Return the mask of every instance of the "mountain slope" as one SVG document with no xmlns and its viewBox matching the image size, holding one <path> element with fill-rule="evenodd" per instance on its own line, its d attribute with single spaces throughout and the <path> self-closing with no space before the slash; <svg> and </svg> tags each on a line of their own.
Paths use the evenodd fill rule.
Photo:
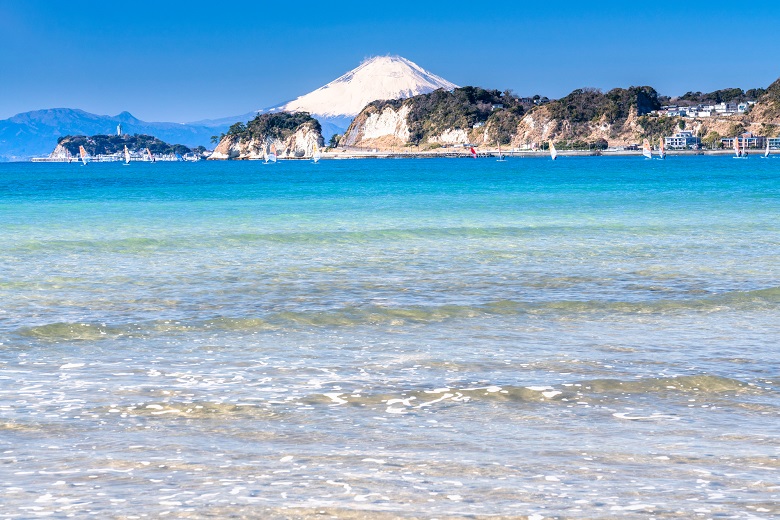
<svg viewBox="0 0 780 520">
<path fill-rule="evenodd" d="M 369 103 L 379 100 L 396 100 L 409 98 L 421 94 L 429 93 L 438 89 L 453 90 L 456 85 L 424 69 L 411 61 L 399 56 L 381 56 L 368 59 L 355 68 L 333 81 L 309 93 L 290 101 L 276 106 L 258 110 L 252 113 L 213 120 L 206 120 L 193 123 L 207 126 L 222 125 L 248 121 L 258 114 L 282 112 L 308 112 L 320 122 L 323 136 L 327 138 L 334 134 L 343 134 L 355 116 Z"/>
<path fill-rule="evenodd" d="M 378 100 L 387 100 L 404 99 L 421 94 L 428 93 L 441 88 L 448 90 L 456 88 L 454 84 L 429 72 L 412 62 L 399 56 L 381 56 L 366 60 L 356 68 L 324 86 L 277 108 L 289 112 L 305 111 L 318 116 L 331 117 L 356 116 L 368 103 Z"/>
<path fill-rule="evenodd" d="M 56 108 L 22 113 L 5 120 L 0 120 L 0 160 L 26 160 L 33 156 L 48 155 L 57 144 L 57 138 L 67 135 L 78 135 L 115 134 L 117 125 L 121 123 L 123 133 L 152 135 L 164 141 L 184 144 L 191 147 L 209 145 L 211 136 L 227 129 L 228 125 L 219 128 L 185 124 L 141 121 L 125 111 L 115 116 L 96 115 L 78 109 Z"/>
</svg>

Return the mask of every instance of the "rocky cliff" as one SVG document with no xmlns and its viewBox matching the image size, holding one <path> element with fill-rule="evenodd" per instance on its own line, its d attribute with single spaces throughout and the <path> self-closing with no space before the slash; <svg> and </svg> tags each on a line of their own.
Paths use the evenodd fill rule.
<svg viewBox="0 0 780 520">
<path fill-rule="evenodd" d="M 307 113 L 300 112 L 291 114 L 286 113 L 262 114 L 246 124 L 237 123 L 231 127 L 227 133 L 222 135 L 219 143 L 209 159 L 263 159 L 271 149 L 275 148 L 278 158 L 303 158 L 312 156 L 315 145 L 322 147 L 323 143 L 320 124 Z"/>
<path fill-rule="evenodd" d="M 428 148 L 443 145 L 465 143 L 484 144 L 501 142 L 506 144 L 525 111 L 525 107 L 520 99 L 510 93 L 471 87 L 464 87 L 451 90 L 439 90 L 404 100 L 388 101 L 376 101 L 366 106 L 353 121 L 340 142 L 340 146 L 372 147 L 385 149 L 413 144 Z"/>
<path fill-rule="evenodd" d="M 691 130 L 698 135 L 728 136 L 746 130 L 759 135 L 774 136 L 780 133 L 780 79 L 765 90 L 754 89 L 763 93 L 749 113 L 722 117 L 694 118 L 669 117 L 652 113 L 661 106 L 658 93 L 651 87 L 645 86 L 613 89 L 605 93 L 595 89 L 577 89 L 564 98 L 536 106 L 526 104 L 510 93 L 466 87 L 447 92 L 442 90 L 401 101 L 372 102 L 358 115 L 339 143 L 343 146 L 369 147 L 387 149 L 414 144 L 424 147 L 462 143 L 493 146 L 499 143 L 521 148 L 543 146 L 551 140 L 562 147 L 591 147 L 624 146 L 640 143 L 644 137 L 656 142 L 660 137 L 671 135 L 680 128 Z M 730 89 L 743 96 L 740 89 Z"/>
</svg>

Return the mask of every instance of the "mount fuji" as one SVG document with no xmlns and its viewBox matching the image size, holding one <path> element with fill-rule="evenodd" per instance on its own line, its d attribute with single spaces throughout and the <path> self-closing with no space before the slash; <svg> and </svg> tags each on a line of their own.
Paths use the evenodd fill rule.
<svg viewBox="0 0 780 520">
<path fill-rule="evenodd" d="M 370 102 L 378 100 L 405 99 L 416 95 L 428 93 L 441 88 L 446 90 L 457 89 L 456 85 L 428 71 L 411 61 L 399 56 L 376 56 L 363 61 L 359 66 L 327 84 L 309 93 L 277 106 L 259 110 L 240 116 L 193 123 L 203 125 L 224 125 L 239 121 L 247 121 L 259 114 L 271 112 L 291 112 L 306 111 L 321 122 L 323 135 L 326 139 L 332 134 L 344 132 L 353 118 Z"/>
<path fill-rule="evenodd" d="M 23 113 L 0 121 L 0 161 L 27 160 L 32 156 L 48 154 L 57 144 L 57 138 L 68 134 L 73 135 L 112 134 L 120 122 L 125 132 L 150 134 L 169 142 L 193 146 L 210 144 L 211 136 L 225 131 L 233 122 L 246 122 L 263 113 L 306 111 L 321 122 L 323 136 L 327 139 L 334 134 L 343 134 L 352 120 L 368 103 L 378 100 L 403 99 L 442 88 L 448 90 L 455 89 L 456 85 L 399 56 L 380 56 L 367 59 L 354 69 L 320 88 L 280 105 L 231 117 L 187 123 L 161 123 L 141 121 L 124 112 L 116 116 L 102 116 L 75 109 L 50 109 Z"/>
<path fill-rule="evenodd" d="M 274 109 L 287 112 L 304 111 L 309 112 L 323 123 L 330 123 L 343 126 L 342 132 L 353 118 L 371 101 L 382 100 L 405 99 L 416 95 L 428 93 L 441 88 L 447 91 L 458 87 L 454 84 L 422 68 L 411 61 L 399 56 L 381 56 L 368 59 L 354 69 L 322 87 Z"/>
</svg>

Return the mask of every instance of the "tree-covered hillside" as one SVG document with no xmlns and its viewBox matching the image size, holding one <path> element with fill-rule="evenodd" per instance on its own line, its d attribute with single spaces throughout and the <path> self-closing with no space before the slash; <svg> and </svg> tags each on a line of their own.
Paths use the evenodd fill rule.
<svg viewBox="0 0 780 520">
<path fill-rule="evenodd" d="M 171 145 L 153 136 L 137 134 L 133 135 L 104 135 L 82 136 L 66 136 L 58 138 L 58 144 L 64 147 L 74 156 L 79 153 L 79 147 L 83 146 L 90 155 L 111 154 L 122 152 L 126 145 L 130 151 L 149 149 L 153 154 L 160 155 L 177 153 L 182 155 L 193 151 L 189 147 L 179 144 Z"/>
<path fill-rule="evenodd" d="M 688 92 L 682 96 L 670 100 L 676 104 L 685 105 L 695 105 L 699 104 L 706 105 L 711 105 L 723 103 L 737 103 L 749 101 L 757 101 L 766 91 L 766 89 L 758 88 L 745 91 L 738 88 L 727 88 L 708 93 L 696 92 Z"/>
<path fill-rule="evenodd" d="M 389 106 L 398 111 L 403 105 L 409 108 L 407 123 L 410 131 L 409 142 L 414 143 L 424 142 L 449 130 L 462 130 L 469 131 L 479 124 L 486 124 L 491 138 L 495 139 L 500 138 L 506 142 L 527 109 L 523 101 L 509 91 L 490 90 L 477 87 L 467 86 L 449 91 L 441 89 L 404 100 L 376 101 L 368 105 L 364 110 L 381 113 L 385 107 Z"/>
<path fill-rule="evenodd" d="M 657 92 L 652 87 L 646 86 L 641 87 L 615 88 L 606 93 L 593 88 L 578 89 L 561 99 L 552 102 L 547 105 L 552 118 L 577 123 L 597 122 L 603 118 L 610 124 L 622 123 L 627 119 L 632 107 L 636 109 L 638 117 L 660 108 Z"/>
<path fill-rule="evenodd" d="M 225 136 L 236 137 L 242 140 L 264 140 L 270 138 L 284 140 L 294 133 L 301 125 L 310 124 L 315 132 L 321 133 L 321 124 L 307 112 L 298 112 L 292 113 L 281 112 L 261 114 L 247 123 L 234 123 L 226 133 L 212 139 L 220 142 Z"/>
</svg>

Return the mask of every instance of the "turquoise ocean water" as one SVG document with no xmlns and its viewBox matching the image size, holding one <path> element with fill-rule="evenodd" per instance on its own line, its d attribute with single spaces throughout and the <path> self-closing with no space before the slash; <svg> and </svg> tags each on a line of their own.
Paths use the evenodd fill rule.
<svg viewBox="0 0 780 520">
<path fill-rule="evenodd" d="M 565 157 L 555 162 L 539 159 L 358 160 L 262 163 L 0 164 L 0 517 L 197 518 L 773 518 L 780 508 L 780 158 L 671 157 L 666 160 Z"/>
</svg>

